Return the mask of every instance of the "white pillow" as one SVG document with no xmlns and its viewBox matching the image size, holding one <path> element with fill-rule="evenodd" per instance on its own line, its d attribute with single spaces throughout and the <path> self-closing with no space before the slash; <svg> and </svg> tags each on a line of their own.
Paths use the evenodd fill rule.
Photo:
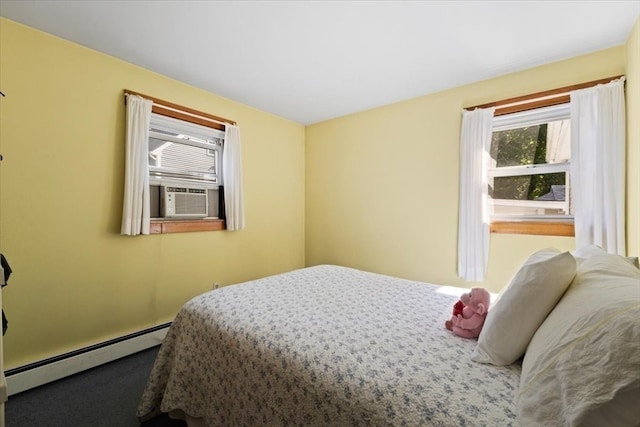
<svg viewBox="0 0 640 427">
<path fill-rule="evenodd" d="M 593 255 L 601 255 L 606 252 L 600 246 L 594 245 L 587 245 L 577 249 L 573 253 L 574 257 L 576 257 L 578 261 L 582 261 L 583 259 L 588 258 Z M 628 262 L 635 266 L 636 268 L 640 268 L 640 262 L 638 256 L 628 256 L 623 258 Z"/>
<path fill-rule="evenodd" d="M 527 259 L 507 287 L 502 290 L 496 302 L 490 309 L 478 339 L 478 343 L 471 357 L 473 361 L 501 366 L 515 363 L 524 353 L 526 348 L 537 329 L 554 307 L 573 279 L 576 269 L 576 261 L 569 252 L 562 253 L 556 249 L 550 248 L 536 252 Z"/>
<path fill-rule="evenodd" d="M 558 425 L 589 426 L 613 425 L 622 427 L 639 425 L 640 409 L 638 397 L 640 393 L 640 271 L 621 256 L 608 254 L 600 248 L 590 247 L 573 253 L 579 260 L 576 276 L 568 290 L 532 338 L 524 357 L 517 403 L 517 415 L 522 426 Z"/>
</svg>

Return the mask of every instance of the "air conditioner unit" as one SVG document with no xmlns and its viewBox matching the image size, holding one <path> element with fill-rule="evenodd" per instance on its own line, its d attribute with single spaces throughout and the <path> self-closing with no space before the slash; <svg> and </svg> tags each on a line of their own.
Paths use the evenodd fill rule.
<svg viewBox="0 0 640 427">
<path fill-rule="evenodd" d="M 162 186 L 161 191 L 161 212 L 163 217 L 168 218 L 203 218 L 208 216 L 208 201 L 206 189 L 189 187 Z"/>
</svg>

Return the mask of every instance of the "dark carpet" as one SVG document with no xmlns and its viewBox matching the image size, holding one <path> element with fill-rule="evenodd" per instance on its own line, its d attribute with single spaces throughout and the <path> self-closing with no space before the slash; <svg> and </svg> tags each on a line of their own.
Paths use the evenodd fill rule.
<svg viewBox="0 0 640 427">
<path fill-rule="evenodd" d="M 69 377 L 9 397 L 5 407 L 5 419 L 7 427 L 186 427 L 186 423 L 161 416 L 142 424 L 137 420 L 135 413 L 159 347 L 154 347 Z"/>
</svg>

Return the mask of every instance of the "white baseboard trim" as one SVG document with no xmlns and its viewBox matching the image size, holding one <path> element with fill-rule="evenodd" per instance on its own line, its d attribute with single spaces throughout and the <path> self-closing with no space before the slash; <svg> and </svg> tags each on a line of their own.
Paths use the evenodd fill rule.
<svg viewBox="0 0 640 427">
<path fill-rule="evenodd" d="M 46 360 L 6 371 L 6 380 L 8 396 L 10 396 L 83 371 L 161 344 L 171 324 L 165 324 L 86 348 Z"/>
</svg>

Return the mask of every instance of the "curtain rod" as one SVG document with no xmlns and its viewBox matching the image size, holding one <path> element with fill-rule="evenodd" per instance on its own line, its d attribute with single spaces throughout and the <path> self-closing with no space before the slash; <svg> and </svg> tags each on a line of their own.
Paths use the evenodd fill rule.
<svg viewBox="0 0 640 427">
<path fill-rule="evenodd" d="M 531 109 L 567 103 L 570 101 L 570 92 L 575 90 L 587 88 L 595 86 L 599 84 L 605 84 L 623 77 L 625 75 L 619 75 L 613 77 L 577 84 L 531 94 L 478 105 L 471 107 L 466 107 L 465 110 L 472 110 L 478 108 L 496 107 L 494 115 L 498 116 Z"/>
<path fill-rule="evenodd" d="M 126 103 L 126 96 L 131 95 L 137 95 L 153 102 L 152 110 L 156 113 L 211 127 L 218 129 L 223 130 L 225 125 L 237 125 L 235 121 L 206 113 L 172 103 L 153 97 L 129 90 L 124 90 L 125 96 L 125 105 Z"/>
</svg>

